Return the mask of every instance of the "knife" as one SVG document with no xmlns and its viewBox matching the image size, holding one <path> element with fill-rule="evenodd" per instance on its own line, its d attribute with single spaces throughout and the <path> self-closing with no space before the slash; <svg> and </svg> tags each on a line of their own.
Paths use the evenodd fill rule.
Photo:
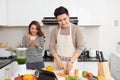
<svg viewBox="0 0 120 80">
<path fill-rule="evenodd" d="M 100 63 L 101 61 L 99 53 L 99 50 L 96 54 L 99 61 Z"/>
<path fill-rule="evenodd" d="M 104 57 L 102 51 L 100 51 L 102 62 L 104 62 Z"/>
</svg>

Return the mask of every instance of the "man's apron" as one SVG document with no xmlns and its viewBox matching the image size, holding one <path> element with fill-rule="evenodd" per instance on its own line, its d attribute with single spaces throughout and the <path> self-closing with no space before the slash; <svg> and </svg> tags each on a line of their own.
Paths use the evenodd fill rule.
<svg viewBox="0 0 120 80">
<path fill-rule="evenodd" d="M 72 39 L 72 35 L 71 32 L 72 34 L 71 27 L 70 25 L 70 34 L 68 35 L 62 35 L 60 34 L 61 28 L 60 26 L 57 37 L 57 52 L 60 59 L 65 63 L 69 61 L 73 55 L 75 51 L 75 49 L 73 45 Z M 71 71 L 74 71 L 75 68 L 76 70 L 77 66 L 77 60 L 73 63 L 73 67 Z M 57 64 L 55 60 L 54 59 L 55 65 L 56 69 L 57 68 Z"/>
</svg>

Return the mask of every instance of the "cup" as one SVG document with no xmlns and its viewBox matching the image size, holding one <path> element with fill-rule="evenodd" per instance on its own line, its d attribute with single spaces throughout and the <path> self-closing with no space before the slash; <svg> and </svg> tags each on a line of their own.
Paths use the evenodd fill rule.
<svg viewBox="0 0 120 80">
<path fill-rule="evenodd" d="M 36 37 L 32 36 L 31 35 L 30 40 L 35 40 Z"/>
</svg>

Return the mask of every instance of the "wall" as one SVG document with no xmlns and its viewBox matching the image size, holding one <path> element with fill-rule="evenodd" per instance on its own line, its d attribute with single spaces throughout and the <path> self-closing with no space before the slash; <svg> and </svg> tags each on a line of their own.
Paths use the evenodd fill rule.
<svg viewBox="0 0 120 80">
<path fill-rule="evenodd" d="M 117 47 L 117 42 L 120 41 L 120 8 L 119 10 L 120 4 L 119 6 L 120 0 L 105 0 L 105 4 L 103 4 L 107 6 L 104 8 L 104 13 L 106 14 L 102 16 L 104 16 L 104 24 L 101 28 L 100 26 L 100 49 L 103 50 L 106 58 L 110 58 L 109 57 L 111 53 L 112 52 L 116 51 Z M 114 24 L 114 20 L 118 20 L 118 24 L 116 27 Z"/>
<path fill-rule="evenodd" d="M 7 27 L 3 26 L 5 27 L 0 27 L 0 42 L 4 43 L 3 44 L 3 45 L 7 45 L 5 44 L 8 43 L 8 47 L 12 47 L 15 48 L 16 47 L 21 43 L 23 35 L 25 35 L 27 31 L 26 32 L 27 27 L 14 27 L 16 26 L 12 27 Z"/>
<path fill-rule="evenodd" d="M 11 46 L 14 48 L 18 46 L 21 42 L 22 41 L 22 37 L 26 34 L 27 34 L 28 30 L 27 32 L 27 26 L 21 26 L 7 27 L 3 26 L 5 27 L 0 27 L 0 42 L 2 42 L 4 46 L 5 44 L 6 46 L 6 42 L 8 42 L 8 47 L 12 47 Z M 84 35 L 84 39 L 86 43 L 86 45 L 88 49 L 90 48 L 94 49 L 98 49 L 99 47 L 99 27 L 81 27 L 83 35 Z M 55 27 L 57 26 L 42 26 L 42 30 L 44 33 L 46 37 L 46 39 L 45 48 L 48 49 L 49 47 L 50 36 L 51 30 Z"/>
</svg>

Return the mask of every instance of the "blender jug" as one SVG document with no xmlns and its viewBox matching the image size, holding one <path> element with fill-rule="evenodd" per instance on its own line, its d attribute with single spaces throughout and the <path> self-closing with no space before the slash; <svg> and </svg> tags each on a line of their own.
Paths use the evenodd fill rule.
<svg viewBox="0 0 120 80">
<path fill-rule="evenodd" d="M 16 48 L 17 60 L 18 64 L 25 64 L 26 62 L 26 56 L 27 48 Z"/>
</svg>

